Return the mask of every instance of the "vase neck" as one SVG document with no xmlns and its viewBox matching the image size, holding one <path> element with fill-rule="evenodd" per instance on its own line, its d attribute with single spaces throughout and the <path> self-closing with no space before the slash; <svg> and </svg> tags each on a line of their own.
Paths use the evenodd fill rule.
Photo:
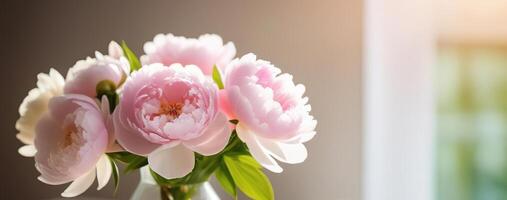
<svg viewBox="0 0 507 200">
<path fill-rule="evenodd" d="M 140 174 L 140 181 L 145 183 L 152 184 L 156 185 L 157 184 L 152 175 L 151 176 L 151 172 L 149 166 L 144 166 L 139 169 Z"/>
<path fill-rule="evenodd" d="M 133 195 L 132 194 L 131 200 L 146 199 L 161 199 L 160 190 L 161 188 L 154 179 L 148 166 L 144 166 L 139 169 L 140 177 L 140 182 Z M 192 199 L 197 200 L 220 200 L 217 194 L 212 187 L 210 183 L 206 181 L 205 183 L 200 183 Z"/>
</svg>

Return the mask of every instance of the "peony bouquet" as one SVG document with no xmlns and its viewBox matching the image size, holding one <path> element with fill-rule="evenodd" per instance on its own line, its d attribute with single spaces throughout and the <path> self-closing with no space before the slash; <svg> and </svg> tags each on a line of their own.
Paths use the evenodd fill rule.
<svg viewBox="0 0 507 200">
<path fill-rule="evenodd" d="M 305 86 L 294 83 L 290 74 L 281 73 L 280 69 L 250 53 L 235 59 L 236 50 L 232 41 L 224 44 L 220 36 L 208 34 L 195 38 L 178 37 L 171 34 L 158 34 L 153 40 L 144 44 L 144 54 L 139 59 L 123 41 L 121 45 L 113 41 L 109 44 L 107 56 L 95 51 L 95 57 L 77 61 L 64 78 L 58 71 L 51 69 L 48 74 L 42 73 L 38 75 L 37 87 L 30 91 L 19 107 L 20 118 L 16 121 L 17 137 L 24 144 L 18 152 L 25 157 L 34 157 L 36 169 L 40 172 L 39 180 L 50 185 L 70 184 L 61 195 L 65 197 L 73 197 L 81 194 L 89 188 L 96 178 L 99 191 L 113 178 L 117 190 L 120 175 L 142 168 L 147 168 L 160 189 L 161 199 L 190 199 L 196 187 L 205 182 L 213 175 L 227 193 L 235 197 L 239 190 L 252 199 L 274 199 L 274 194 L 270 183 L 262 168 L 279 174 L 283 170 L 276 160 L 292 164 L 303 162 L 308 155 L 304 144 L 315 135 L 316 120 L 309 114 L 311 108 L 304 94 Z M 123 173 L 118 169 L 122 165 Z"/>
</svg>

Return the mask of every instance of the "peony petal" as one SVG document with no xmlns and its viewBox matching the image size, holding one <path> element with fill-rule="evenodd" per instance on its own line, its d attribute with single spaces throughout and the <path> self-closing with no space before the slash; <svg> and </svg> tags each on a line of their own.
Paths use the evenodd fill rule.
<svg viewBox="0 0 507 200">
<path fill-rule="evenodd" d="M 110 108 L 109 101 L 106 95 L 103 95 L 101 98 L 100 104 L 100 108 L 102 112 L 105 117 L 105 118 L 110 115 Z"/>
<path fill-rule="evenodd" d="M 217 64 L 220 69 L 220 70 L 225 71 L 225 69 L 228 63 L 234 58 L 236 54 L 236 50 L 235 46 L 233 42 L 228 42 L 225 46 L 224 44 L 224 49 L 223 53 L 220 58 L 221 63 L 217 63 Z"/>
<path fill-rule="evenodd" d="M 313 138 L 315 136 L 316 132 L 314 131 L 310 132 L 304 133 L 301 134 L 301 143 L 303 143 L 307 142 Z"/>
<path fill-rule="evenodd" d="M 236 126 L 236 131 L 238 135 L 238 136 L 242 141 L 246 143 L 252 155 L 262 166 L 271 171 L 277 173 L 281 173 L 283 170 L 277 163 L 262 146 L 257 139 L 254 133 L 249 130 L 240 123 Z"/>
<path fill-rule="evenodd" d="M 194 167 L 194 152 L 189 149 L 187 149 L 184 145 L 180 145 L 176 143 L 170 143 L 159 148 L 153 152 L 148 156 L 148 161 L 150 168 L 158 174 L 167 179 L 179 178 L 184 176 L 191 172 Z"/>
<path fill-rule="evenodd" d="M 295 164 L 303 162 L 306 158 L 307 156 L 307 152 L 306 147 L 302 144 L 301 143 L 297 144 L 288 144 L 267 139 L 258 138 L 258 140 L 262 147 L 267 150 L 270 154 L 272 156 L 278 160 L 282 161 L 283 162 L 291 164 Z"/>
<path fill-rule="evenodd" d="M 121 105 L 114 110 L 113 117 L 115 133 L 116 138 L 123 148 L 135 154 L 142 155 L 144 156 L 149 154 L 160 146 L 160 144 L 155 144 L 148 141 L 137 132 L 134 130 L 127 124 L 122 123 L 120 116 L 122 114 L 121 109 Z"/>
<path fill-rule="evenodd" d="M 218 93 L 219 99 L 218 103 L 221 110 L 223 112 L 227 115 L 229 119 L 237 119 L 237 117 L 236 117 L 233 109 L 231 103 L 227 94 L 227 90 L 225 89 L 221 90 L 220 89 Z"/>
<path fill-rule="evenodd" d="M 39 73 L 38 78 L 37 85 L 40 86 L 29 91 L 28 95 L 24 98 L 18 110 L 20 115 L 20 117 L 16 122 L 15 126 L 18 131 L 17 138 L 26 144 L 33 144 L 35 130 L 34 130 L 37 123 L 41 116 L 47 111 L 48 105 L 48 101 L 54 96 L 61 95 L 63 88 L 64 80 L 62 76 L 55 70 L 51 67 L 49 74 Z"/>
<path fill-rule="evenodd" d="M 224 149 L 228 142 L 231 132 L 231 131 L 227 117 L 223 113 L 219 113 L 215 119 L 207 128 L 202 135 L 194 139 L 185 141 L 183 143 L 185 146 L 194 151 L 206 156 L 213 155 L 219 152 Z"/>
<path fill-rule="evenodd" d="M 117 147 L 119 147 L 119 146 L 116 142 L 114 134 L 114 127 L 111 114 L 110 112 L 109 101 L 106 95 L 103 95 L 99 104 L 100 104 L 100 109 L 102 113 L 104 120 L 104 122 L 108 131 L 108 143 L 107 152 L 112 152 L 117 151 L 122 149 Z"/>
<path fill-rule="evenodd" d="M 60 184 L 56 184 L 49 180 L 48 180 L 45 178 L 41 176 L 38 176 L 37 179 L 42 182 L 49 185 L 58 185 Z"/>
<path fill-rule="evenodd" d="M 100 52 L 95 52 L 96 58 L 89 58 L 85 60 L 77 61 L 75 65 L 68 70 L 68 71 L 64 88 L 64 94 L 82 94 L 91 97 L 95 98 L 97 94 L 96 93 L 96 87 L 98 83 L 104 80 L 108 80 L 113 82 L 113 83 L 117 84 L 124 78 L 124 74 L 123 69 L 128 63 L 122 61 L 111 57 L 102 55 Z"/>
<path fill-rule="evenodd" d="M 22 155 L 23 156 L 27 157 L 31 157 L 35 156 L 35 155 L 37 151 L 34 145 L 25 145 L 23 146 L 18 149 L 18 153 Z"/>
<path fill-rule="evenodd" d="M 254 109 L 248 99 L 241 93 L 240 88 L 241 87 L 235 86 L 231 86 L 233 87 L 226 88 L 227 92 L 227 96 L 230 103 L 231 102 L 230 106 L 235 113 L 235 116 L 243 122 L 247 124 L 258 124 L 259 122 L 258 118 L 254 115 Z"/>
<path fill-rule="evenodd" d="M 53 118 L 58 121 L 62 121 L 63 122 L 68 113 L 72 112 L 78 108 L 79 108 L 80 104 L 79 104 L 71 98 L 71 95 L 76 97 L 76 99 L 79 98 L 84 102 L 86 102 L 94 106 L 95 102 L 89 98 L 81 98 L 85 96 L 78 95 L 74 95 L 70 94 L 69 95 L 53 97 L 49 102 L 49 112 L 52 118 Z M 70 100 L 73 103 L 65 103 Z"/>
<path fill-rule="evenodd" d="M 236 51 L 234 44 L 231 41 L 225 44 L 220 36 L 213 34 L 208 34 L 202 35 L 198 38 L 188 38 L 175 36 L 171 34 L 157 34 L 152 41 L 145 43 L 143 48 L 146 54 L 140 57 L 141 61 L 144 65 L 155 63 L 161 63 L 168 66 L 175 63 L 179 63 L 183 65 L 195 65 L 199 67 L 203 73 L 208 75 L 211 74 L 213 66 L 216 65 L 222 69 L 234 58 Z"/>
<path fill-rule="evenodd" d="M 34 140 L 33 142 L 35 136 L 34 135 L 34 131 L 31 131 L 27 132 L 21 132 L 17 134 L 16 133 L 16 138 L 22 142 L 22 143 L 27 144 L 33 144 Z M 30 128 L 33 129 L 35 128 Z"/>
<path fill-rule="evenodd" d="M 91 185 L 93 183 L 96 174 L 95 169 L 94 169 L 89 172 L 79 177 L 70 184 L 61 195 L 63 197 L 74 197 L 79 195 L 86 191 Z"/>
<path fill-rule="evenodd" d="M 114 141 L 111 145 L 110 143 L 110 147 L 109 145 L 106 151 L 106 153 L 111 153 L 125 151 L 125 149 L 119 144 L 115 142 Z"/>
<path fill-rule="evenodd" d="M 310 140 L 316 135 L 316 132 L 314 131 L 310 131 L 312 132 L 307 132 L 299 133 L 299 135 L 288 140 L 283 141 L 283 143 L 292 144 L 296 144 L 308 142 Z"/>
<path fill-rule="evenodd" d="M 37 87 L 42 90 L 50 90 L 55 87 L 55 84 L 54 84 L 52 79 L 50 75 L 48 74 L 43 73 L 39 73 L 38 75 L 37 73 L 37 79 L 38 79 L 37 83 Z"/>
<path fill-rule="evenodd" d="M 38 179 L 47 184 L 56 185 L 63 184 L 72 181 L 77 177 L 70 176 L 70 173 L 63 174 L 56 173 L 48 167 L 48 163 L 51 152 L 55 152 L 55 150 L 58 146 L 57 142 L 60 135 L 60 128 L 59 123 L 54 121 L 54 119 L 50 117 L 47 112 L 40 120 L 36 127 L 37 133 L 34 142 L 35 147 L 38 150 L 35 156 L 36 168 L 41 174 Z"/>
<path fill-rule="evenodd" d="M 41 174 L 42 179 L 53 184 L 61 184 L 75 180 L 79 177 L 93 169 L 94 171 L 97 162 L 105 151 L 107 143 L 107 131 L 104 126 L 100 112 L 91 98 L 81 95 L 67 95 L 52 98 L 60 105 L 53 105 L 54 108 L 73 108 L 70 110 L 59 110 L 62 119 L 70 120 L 72 121 L 61 121 L 54 118 L 49 113 L 55 113 L 53 109 L 43 117 L 39 122 L 36 129 L 35 145 L 37 150 L 35 157 L 36 165 L 38 170 Z M 71 138 L 66 138 L 62 125 L 66 126 L 72 124 L 79 128 L 77 133 Z M 60 145 L 63 140 L 71 142 L 69 145 L 64 146 Z"/>
<path fill-rule="evenodd" d="M 103 188 L 108 182 L 112 174 L 112 166 L 107 155 L 103 154 L 97 163 L 96 165 L 96 169 L 98 185 L 97 190 L 99 190 Z"/>
<path fill-rule="evenodd" d="M 123 53 L 122 49 L 119 44 L 114 41 L 111 41 L 108 46 L 108 55 L 116 59 L 120 59 L 121 56 L 123 56 Z"/>
</svg>

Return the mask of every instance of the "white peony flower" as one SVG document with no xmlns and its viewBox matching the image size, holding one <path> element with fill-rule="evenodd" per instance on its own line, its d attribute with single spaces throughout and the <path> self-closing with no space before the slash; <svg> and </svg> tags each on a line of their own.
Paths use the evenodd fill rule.
<svg viewBox="0 0 507 200">
<path fill-rule="evenodd" d="M 38 80 L 37 83 L 37 87 L 29 91 L 28 96 L 25 97 L 20 106 L 19 109 L 20 118 L 16 122 L 15 128 L 20 132 L 15 136 L 26 145 L 18 149 L 18 152 L 22 155 L 28 157 L 33 157 L 37 151 L 34 146 L 35 128 L 37 123 L 48 109 L 48 102 L 52 97 L 61 95 L 63 94 L 64 78 L 59 72 L 51 68 L 49 74 L 41 73 L 37 75 Z"/>
</svg>

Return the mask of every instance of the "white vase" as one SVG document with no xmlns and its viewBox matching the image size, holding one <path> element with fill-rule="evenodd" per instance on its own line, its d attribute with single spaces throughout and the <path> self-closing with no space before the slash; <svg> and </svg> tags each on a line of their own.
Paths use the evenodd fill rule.
<svg viewBox="0 0 507 200">
<path fill-rule="evenodd" d="M 162 200 L 161 192 L 161 188 L 156 182 L 153 178 L 148 167 L 147 166 L 140 168 L 140 181 L 136 189 L 130 199 L 133 200 Z M 204 182 L 199 186 L 193 195 L 191 199 L 194 200 L 220 200 L 217 194 L 214 190 L 209 182 Z"/>
</svg>

